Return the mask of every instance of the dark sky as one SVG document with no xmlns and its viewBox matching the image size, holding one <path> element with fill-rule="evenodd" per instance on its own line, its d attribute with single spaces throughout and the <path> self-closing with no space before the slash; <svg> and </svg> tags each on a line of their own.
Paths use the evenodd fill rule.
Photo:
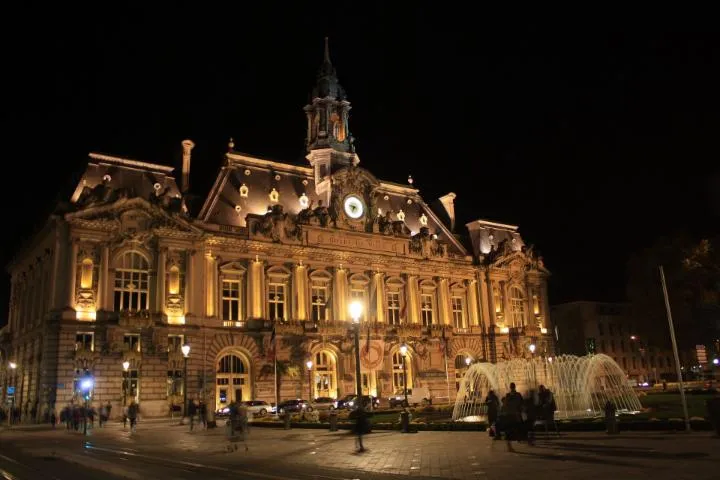
<svg viewBox="0 0 720 480">
<path fill-rule="evenodd" d="M 404 182 L 410 172 L 427 201 L 454 190 L 460 226 L 478 217 L 518 225 L 526 242 L 535 244 L 551 271 L 551 304 L 576 299 L 623 299 L 627 255 L 662 234 L 682 229 L 698 235 L 717 230 L 719 206 L 720 42 L 719 35 L 651 32 L 568 32 L 509 23 L 436 9 L 393 10 L 366 2 L 354 6 L 300 2 L 305 8 L 275 5 L 262 12 L 243 8 L 245 1 L 211 11 L 169 6 L 157 11 L 129 8 L 115 11 L 79 10 L 64 4 L 54 11 L 35 8 L 6 15 L 2 36 L 5 189 L 0 190 L 7 220 L 1 261 L 6 265 L 61 196 L 65 200 L 84 167 L 88 152 L 95 151 L 179 166 L 180 140 L 195 140 L 191 181 L 194 192 L 206 193 L 221 163 L 227 140 L 232 135 L 238 150 L 282 161 L 303 162 L 305 123 L 303 109 L 322 58 L 323 36 L 329 36 L 333 63 L 353 105 L 351 124 L 362 165 L 383 179 Z M 0 307 L 4 317 L 9 287 L 7 277 L 1 285 Z"/>
</svg>

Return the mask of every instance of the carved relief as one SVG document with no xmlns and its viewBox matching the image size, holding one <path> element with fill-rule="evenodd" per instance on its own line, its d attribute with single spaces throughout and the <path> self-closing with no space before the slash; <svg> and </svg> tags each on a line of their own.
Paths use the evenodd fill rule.
<svg viewBox="0 0 720 480">
<path fill-rule="evenodd" d="M 185 285 L 184 278 L 186 270 L 186 252 L 182 251 L 172 250 L 168 252 L 165 269 L 166 273 L 166 300 L 165 311 L 168 316 L 179 317 L 184 315 L 184 301 Z"/>
<path fill-rule="evenodd" d="M 248 219 L 251 225 L 251 232 L 255 235 L 261 235 L 272 240 L 273 242 L 296 241 L 300 241 L 302 234 L 302 227 L 296 216 L 285 213 L 282 205 L 276 204 L 264 215 L 260 217 L 248 215 Z M 308 217 L 306 212 L 303 216 Z"/>
<path fill-rule="evenodd" d="M 410 240 L 410 252 L 414 254 L 419 255 L 424 258 L 443 258 L 447 257 L 447 246 L 439 241 L 432 235 L 430 233 L 428 227 L 422 227 L 419 233 L 413 236 Z"/>
</svg>

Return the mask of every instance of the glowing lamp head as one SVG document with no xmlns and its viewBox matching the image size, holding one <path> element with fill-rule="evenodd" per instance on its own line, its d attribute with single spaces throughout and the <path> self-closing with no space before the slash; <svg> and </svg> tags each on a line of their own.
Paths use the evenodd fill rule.
<svg viewBox="0 0 720 480">
<path fill-rule="evenodd" d="M 470 357 L 466 357 L 465 360 L 466 365 L 468 366 L 472 363 L 472 359 Z"/>
<path fill-rule="evenodd" d="M 17 364 L 14 362 L 9 362 L 9 367 L 14 370 L 15 369 L 17 368 Z"/>
<path fill-rule="evenodd" d="M 530 344 L 529 347 L 530 352 L 533 354 L 535 353 L 536 349 L 536 345 L 534 344 Z"/>
<path fill-rule="evenodd" d="M 716 358 L 714 359 L 713 360 L 713 364 L 717 366 L 718 365 L 720 365 L 720 359 Z"/>
<path fill-rule="evenodd" d="M 124 361 L 122 364 L 123 369 L 124 371 L 128 371 L 130 364 L 130 362 L 128 361 Z"/>
<path fill-rule="evenodd" d="M 88 378 L 89 379 L 86 379 L 82 380 L 81 385 L 80 384 L 82 390 L 86 392 L 93 388 L 93 380 Z"/>
<path fill-rule="evenodd" d="M 363 305 L 361 301 L 355 300 L 349 305 L 349 309 L 350 315 L 354 323 L 358 323 L 363 311 Z"/>
<path fill-rule="evenodd" d="M 404 344 L 400 346 L 399 350 L 402 356 L 406 356 L 408 351 L 408 349 L 407 345 Z"/>
<path fill-rule="evenodd" d="M 638 338 L 634 335 L 631 335 L 630 339 L 632 340 L 636 340 Z"/>
<path fill-rule="evenodd" d="M 307 369 L 310 370 L 311 370 L 313 366 L 313 362 L 309 360 L 306 363 Z"/>
<path fill-rule="evenodd" d="M 184 344 L 181 348 L 182 354 L 185 356 L 183 357 L 188 357 L 190 352 L 190 347 L 188 344 Z"/>
</svg>

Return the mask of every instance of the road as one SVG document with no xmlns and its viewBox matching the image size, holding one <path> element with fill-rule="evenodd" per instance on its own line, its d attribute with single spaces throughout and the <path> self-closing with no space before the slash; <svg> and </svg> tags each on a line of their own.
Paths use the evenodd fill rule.
<svg viewBox="0 0 720 480">
<path fill-rule="evenodd" d="M 236 478 L 266 480 L 386 480 L 410 477 L 417 479 L 506 479 L 531 477 L 535 480 L 565 478 L 638 478 L 652 475 L 653 480 L 686 478 L 696 480 L 720 478 L 720 440 L 707 433 L 633 433 L 611 436 L 595 433 L 572 433 L 540 440 L 534 448 L 523 444 L 515 445 L 516 452 L 507 452 L 504 442 L 494 442 L 483 432 L 423 432 L 405 435 L 398 432 L 376 432 L 366 437 L 367 453 L 354 453 L 354 438 L 347 433 L 296 429 L 289 431 L 254 427 L 250 434 L 247 452 L 242 443 L 237 451 L 228 452 L 222 429 L 189 432 L 187 426 L 172 425 L 164 421 L 140 423 L 137 433 L 130 433 L 117 424 L 91 430 L 88 435 L 63 430 L 33 429 L 0 431 L 0 479 L 18 480 L 33 479 L 159 479 Z"/>
</svg>

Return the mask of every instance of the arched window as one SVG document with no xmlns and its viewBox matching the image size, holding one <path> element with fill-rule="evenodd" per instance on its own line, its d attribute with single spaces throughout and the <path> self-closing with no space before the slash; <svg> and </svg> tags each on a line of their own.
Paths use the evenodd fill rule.
<svg viewBox="0 0 720 480">
<path fill-rule="evenodd" d="M 249 368 L 244 359 L 237 354 L 230 354 L 222 356 L 217 362 L 216 385 L 216 408 L 222 408 L 236 401 L 245 401 L 253 399 L 250 382 Z"/>
<path fill-rule="evenodd" d="M 511 326 L 517 328 L 525 326 L 526 322 L 525 313 L 525 298 L 522 291 L 519 287 L 513 286 L 510 290 Z"/>
<path fill-rule="evenodd" d="M 142 255 L 135 251 L 127 251 L 118 258 L 115 271 L 114 302 L 115 311 L 120 311 L 129 310 L 134 311 L 149 309 L 149 265 L 147 259 Z"/>
<path fill-rule="evenodd" d="M 92 259 L 88 258 L 84 258 L 81 263 L 81 274 L 80 289 L 88 289 L 92 288 L 93 282 L 93 267 L 94 267 Z"/>
<path fill-rule="evenodd" d="M 169 269 L 169 273 L 168 290 L 170 295 L 177 295 L 180 290 L 180 271 L 178 266 L 173 266 Z"/>
<path fill-rule="evenodd" d="M 320 351 L 315 354 L 313 370 L 313 380 L 314 392 L 312 392 L 313 398 L 326 397 L 337 398 L 337 378 L 336 363 L 333 354 L 327 351 Z"/>
<path fill-rule="evenodd" d="M 413 383 L 412 378 L 411 358 L 409 352 L 405 359 L 405 373 L 403 370 L 403 356 L 398 350 L 392 354 L 392 369 L 393 389 L 394 393 L 399 394 L 404 393 L 405 379 L 407 380 L 407 388 L 412 388 Z"/>
</svg>

